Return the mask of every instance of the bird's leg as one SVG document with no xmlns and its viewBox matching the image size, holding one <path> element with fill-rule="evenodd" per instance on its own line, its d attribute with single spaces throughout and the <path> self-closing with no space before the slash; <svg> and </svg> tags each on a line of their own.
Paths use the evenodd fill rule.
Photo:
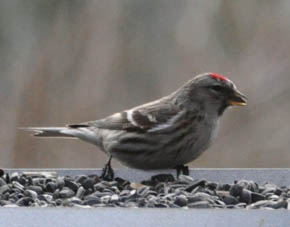
<svg viewBox="0 0 290 227">
<path fill-rule="evenodd" d="M 114 179 L 114 172 L 111 166 L 112 155 L 111 155 L 108 161 L 105 165 L 102 171 L 102 175 L 99 177 L 104 180 L 110 181 Z"/>
<path fill-rule="evenodd" d="M 177 166 L 176 167 L 177 175 L 177 179 L 179 176 L 181 172 L 183 175 L 189 175 L 189 167 L 184 165 L 179 165 Z"/>
</svg>

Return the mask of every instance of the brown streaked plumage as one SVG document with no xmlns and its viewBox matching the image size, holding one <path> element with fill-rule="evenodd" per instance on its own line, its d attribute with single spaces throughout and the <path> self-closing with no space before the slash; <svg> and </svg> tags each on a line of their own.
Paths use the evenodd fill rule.
<svg viewBox="0 0 290 227">
<path fill-rule="evenodd" d="M 220 117 L 228 106 L 235 105 L 246 105 L 246 99 L 244 95 L 240 93 L 232 82 L 224 77 L 213 73 L 206 73 L 195 77 L 189 81 L 179 89 L 171 94 L 155 101 L 120 112 L 99 120 L 86 122 L 78 124 L 72 124 L 65 127 L 45 127 L 25 128 L 30 131 L 33 131 L 35 136 L 42 137 L 67 137 L 78 138 L 82 140 L 96 145 L 106 153 L 112 157 L 117 159 L 122 163 L 130 167 L 141 169 L 160 169 L 175 168 L 190 162 L 196 158 L 209 147 L 216 136 Z"/>
</svg>

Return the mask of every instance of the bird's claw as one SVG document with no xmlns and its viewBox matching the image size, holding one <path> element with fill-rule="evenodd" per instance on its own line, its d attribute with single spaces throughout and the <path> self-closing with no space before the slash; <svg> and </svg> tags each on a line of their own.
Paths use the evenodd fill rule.
<svg viewBox="0 0 290 227">
<path fill-rule="evenodd" d="M 184 165 L 180 165 L 176 166 L 177 175 L 177 179 L 182 172 L 183 175 L 187 175 L 188 177 L 189 173 L 189 167 Z"/>
<path fill-rule="evenodd" d="M 108 181 L 110 181 L 114 180 L 114 171 L 112 167 L 111 166 L 111 161 L 112 157 L 111 155 L 108 161 L 105 165 L 102 171 L 102 173 L 100 177 L 102 179 Z"/>
</svg>

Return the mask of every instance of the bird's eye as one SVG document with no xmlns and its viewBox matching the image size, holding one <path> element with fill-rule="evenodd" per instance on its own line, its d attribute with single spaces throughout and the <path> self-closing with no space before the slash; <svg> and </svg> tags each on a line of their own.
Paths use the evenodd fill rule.
<svg viewBox="0 0 290 227">
<path fill-rule="evenodd" d="M 215 92 L 219 92 L 223 90 L 223 87 L 221 86 L 216 85 L 208 87 L 213 91 Z"/>
</svg>

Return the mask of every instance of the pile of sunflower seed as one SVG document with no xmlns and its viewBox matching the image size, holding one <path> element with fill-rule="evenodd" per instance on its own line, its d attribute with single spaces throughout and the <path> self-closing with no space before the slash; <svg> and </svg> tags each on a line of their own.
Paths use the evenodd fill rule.
<svg viewBox="0 0 290 227">
<path fill-rule="evenodd" d="M 111 181 L 105 181 L 100 179 L 98 175 L 59 176 L 55 173 L 48 172 L 38 173 L 20 173 L 16 172 L 9 174 L 0 169 L 0 206 L 5 207 L 81 207 L 85 208 L 98 207 L 119 207 L 136 208 L 145 207 L 152 208 L 156 207 L 161 208 L 210 208 L 253 209 L 290 209 L 290 188 L 267 183 L 260 185 L 252 181 L 242 180 L 236 181 L 231 184 L 226 184 L 211 182 L 204 179 L 193 179 L 192 177 L 181 175 L 177 180 L 170 174 L 163 174 L 152 176 L 149 180 L 138 183 L 129 181 L 118 177 Z"/>
</svg>

